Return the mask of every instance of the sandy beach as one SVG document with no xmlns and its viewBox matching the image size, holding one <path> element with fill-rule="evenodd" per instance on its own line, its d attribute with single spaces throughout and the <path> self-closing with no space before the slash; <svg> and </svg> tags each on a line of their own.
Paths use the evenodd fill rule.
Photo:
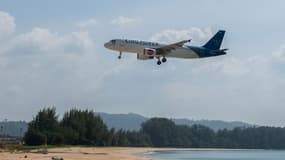
<svg viewBox="0 0 285 160">
<path fill-rule="evenodd" d="M 146 148 L 126 147 L 67 147 L 63 148 L 56 148 L 48 149 L 48 153 L 44 154 L 39 150 L 34 150 L 27 152 L 14 152 L 0 151 L 0 160 L 51 160 L 52 157 L 61 157 L 65 160 L 150 160 L 150 158 L 145 157 L 137 155 L 140 153 L 143 153 L 159 151 L 176 150 L 205 150 L 203 151 L 210 150 L 245 150 L 243 149 L 224 149 L 206 148 L 202 149 L 196 148 Z M 249 149 L 244 149 L 247 150 Z"/>
<path fill-rule="evenodd" d="M 95 148 L 89 147 L 68 147 L 66 148 L 58 148 L 48 149 L 48 154 L 39 153 L 38 151 L 24 152 L 14 152 L 12 153 L 4 151 L 0 152 L 0 160 L 51 160 L 52 157 L 61 157 L 65 160 L 148 160 L 148 158 L 142 157 L 135 155 L 138 153 L 150 152 L 159 149 L 149 148 L 143 148 L 121 147 L 107 147 L 101 148 L 93 147 Z"/>
</svg>

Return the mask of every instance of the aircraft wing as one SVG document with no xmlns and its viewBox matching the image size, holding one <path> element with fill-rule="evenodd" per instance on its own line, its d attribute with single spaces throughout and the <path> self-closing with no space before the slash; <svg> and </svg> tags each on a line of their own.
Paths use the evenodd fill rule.
<svg viewBox="0 0 285 160">
<path fill-rule="evenodd" d="M 171 52 L 169 51 L 174 50 L 180 47 L 181 47 L 186 43 L 191 41 L 191 38 L 190 40 L 186 40 L 180 41 L 172 44 L 166 45 L 158 48 L 156 49 L 160 50 L 165 53 L 166 52 Z"/>
</svg>

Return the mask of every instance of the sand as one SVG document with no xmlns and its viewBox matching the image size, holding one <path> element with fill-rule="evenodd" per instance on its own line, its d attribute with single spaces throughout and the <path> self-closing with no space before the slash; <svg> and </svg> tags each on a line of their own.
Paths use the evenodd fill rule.
<svg viewBox="0 0 285 160">
<path fill-rule="evenodd" d="M 64 148 L 56 148 L 48 149 L 48 154 L 44 154 L 38 150 L 34 150 L 29 152 L 14 152 L 12 153 L 0 150 L 0 160 L 51 160 L 52 157 L 61 157 L 65 160 L 151 160 L 151 158 L 144 157 L 137 154 L 143 153 L 159 151 L 176 150 L 197 150 L 201 151 L 201 150 L 205 151 L 210 150 L 244 150 L 242 149 L 222 149 L 208 148 L 204 149 L 194 148 L 146 148 L 124 147 L 66 147 Z M 24 157 L 27 156 L 27 158 Z"/>
<path fill-rule="evenodd" d="M 139 153 L 150 152 L 157 150 L 158 149 L 150 148 L 143 148 L 121 147 L 103 147 L 101 148 L 97 147 L 91 148 L 93 147 L 84 148 L 86 147 L 69 147 L 67 148 L 58 148 L 48 149 L 48 154 L 38 153 L 38 151 L 31 151 L 30 153 L 22 152 L 16 152 L 12 153 L 8 152 L 3 152 L 5 151 L 0 152 L 0 160 L 51 160 L 52 157 L 61 157 L 65 160 L 151 160 L 148 158 L 135 155 Z M 27 158 L 24 157 L 27 156 Z"/>
</svg>

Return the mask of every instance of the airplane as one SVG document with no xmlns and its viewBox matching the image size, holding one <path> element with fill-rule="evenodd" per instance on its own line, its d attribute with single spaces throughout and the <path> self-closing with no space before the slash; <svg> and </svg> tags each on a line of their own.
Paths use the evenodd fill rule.
<svg viewBox="0 0 285 160">
<path fill-rule="evenodd" d="M 201 46 L 188 46 L 184 44 L 192 41 L 190 40 L 185 40 L 170 44 L 162 44 L 154 42 L 149 42 L 136 40 L 120 39 L 114 39 L 104 44 L 105 48 L 116 51 L 119 51 L 119 55 L 118 58 L 121 59 L 122 57 L 122 52 L 137 53 L 137 60 L 147 60 L 157 58 L 157 66 L 167 61 L 166 57 L 182 58 L 186 59 L 199 58 L 204 58 L 223 55 L 228 54 L 225 52 L 229 49 L 220 49 L 223 39 L 225 32 L 224 30 L 219 30 L 205 45 Z"/>
</svg>

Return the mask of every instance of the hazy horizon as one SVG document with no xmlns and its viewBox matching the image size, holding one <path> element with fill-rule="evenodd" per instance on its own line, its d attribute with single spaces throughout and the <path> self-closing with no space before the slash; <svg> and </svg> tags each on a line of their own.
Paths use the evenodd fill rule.
<svg viewBox="0 0 285 160">
<path fill-rule="evenodd" d="M 153 118 L 157 117 L 161 118 L 176 119 L 184 119 L 196 121 L 217 121 L 230 122 L 228 123 L 235 122 L 239 122 L 248 123 L 246 124 L 254 125 L 263 126 L 262 124 L 255 124 L 253 123 L 240 120 L 230 120 L 212 119 L 197 119 L 190 117 L 176 117 L 158 116 L 160 115 L 154 116 L 149 116 L 138 113 L 131 112 L 125 113 L 119 113 L 103 112 L 97 112 L 93 110 L 96 113 L 101 113 L 113 115 L 123 115 L 134 114 L 140 116 L 142 116 L 146 118 Z M 6 122 L 12 121 L 10 122 L 17 121 L 23 121 L 27 122 L 31 121 L 34 116 L 38 113 L 36 111 L 30 119 L 5 119 L 0 119 L 0 122 L 3 122 L 8 121 Z M 64 113 L 58 113 L 57 111 L 57 113 L 59 120 L 62 118 Z M 91 109 L 89 108 L 84 108 L 74 107 L 69 109 L 75 109 L 73 108 L 79 109 L 83 109 L 81 110 L 87 109 Z M 280 126 L 268 125 L 266 126 L 278 127 L 283 127 L 285 126 Z M 37 111 L 39 111 L 45 108 L 42 108 Z M 66 110 L 65 112 L 69 111 L 70 110 Z M 267 125 L 263 125 L 265 126 Z"/>
<path fill-rule="evenodd" d="M 284 116 L 285 112 L 284 102 L 285 94 L 285 29 L 284 1 L 228 1 L 224 0 L 210 1 L 205 0 L 197 1 L 182 0 L 178 2 L 167 0 L 150 1 L 126 0 L 118 2 L 107 0 L 103 2 L 94 0 L 78 1 L 43 1 L 31 0 L 14 2 L 0 0 L 0 111 L 0 119 L 19 120 L 30 120 L 41 109 L 45 107 L 56 106 L 59 115 L 74 107 L 92 109 L 96 112 L 119 113 L 137 113 L 148 117 L 159 116 L 173 118 L 185 118 L 233 121 L 241 121 L 253 124 L 275 126 L 284 126 L 285 122 Z M 103 44 L 113 38 L 125 38 L 170 43 L 186 39 L 192 39 L 191 45 L 202 45 L 219 29 L 226 30 L 225 38 L 221 47 L 229 49 L 228 54 L 224 56 L 202 59 L 177 59 L 169 58 L 165 65 L 157 66 L 155 60 L 143 61 L 138 61 L 135 55 L 123 53 L 123 59 L 117 60 L 117 53 L 105 49 Z"/>
</svg>

